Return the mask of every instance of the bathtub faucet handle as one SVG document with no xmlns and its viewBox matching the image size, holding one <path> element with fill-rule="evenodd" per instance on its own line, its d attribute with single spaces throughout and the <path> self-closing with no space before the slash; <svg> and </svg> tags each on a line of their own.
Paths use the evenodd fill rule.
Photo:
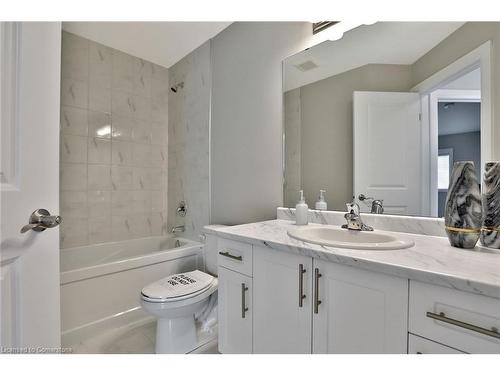
<svg viewBox="0 0 500 375">
<path fill-rule="evenodd" d="M 177 215 L 183 217 L 185 217 L 187 213 L 187 209 L 185 201 L 180 201 L 176 210 Z"/>
</svg>

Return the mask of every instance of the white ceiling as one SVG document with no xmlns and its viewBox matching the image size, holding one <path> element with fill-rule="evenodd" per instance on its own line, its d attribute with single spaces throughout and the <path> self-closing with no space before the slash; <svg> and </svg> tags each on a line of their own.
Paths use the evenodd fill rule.
<svg viewBox="0 0 500 375">
<path fill-rule="evenodd" d="M 192 51 L 216 35 L 232 23 L 230 22 L 63 22 L 63 29 L 86 38 L 163 66 L 169 68 Z"/>
<path fill-rule="evenodd" d="M 361 26 L 345 33 L 342 39 L 334 41 L 327 41 L 290 57 L 286 59 L 284 66 L 285 81 L 284 87 L 286 91 L 350 70 L 368 64 L 412 64 L 458 28 L 463 25 L 463 22 L 379 22 L 374 24 Z M 309 60 L 313 61 L 319 67 L 303 72 L 295 67 Z"/>
</svg>

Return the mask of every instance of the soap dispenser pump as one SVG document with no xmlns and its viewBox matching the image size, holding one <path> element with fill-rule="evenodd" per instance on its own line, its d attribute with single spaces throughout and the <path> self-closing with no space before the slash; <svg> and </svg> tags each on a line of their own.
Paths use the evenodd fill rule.
<svg viewBox="0 0 500 375">
<path fill-rule="evenodd" d="M 325 190 L 320 190 L 320 193 L 317 201 L 315 204 L 315 209 L 318 210 L 327 210 L 327 202 L 325 201 L 324 194 L 327 191 Z"/>
<path fill-rule="evenodd" d="M 300 193 L 300 197 L 299 201 L 296 205 L 296 225 L 307 225 L 308 223 L 308 206 L 305 202 L 303 190 L 300 190 L 299 193 Z"/>
</svg>

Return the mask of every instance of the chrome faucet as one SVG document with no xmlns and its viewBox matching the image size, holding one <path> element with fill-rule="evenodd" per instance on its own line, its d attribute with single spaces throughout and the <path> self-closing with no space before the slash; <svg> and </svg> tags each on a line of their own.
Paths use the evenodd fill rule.
<svg viewBox="0 0 500 375">
<path fill-rule="evenodd" d="M 373 228 L 363 223 L 361 219 L 360 212 L 360 207 L 354 200 L 350 203 L 346 204 L 347 208 L 347 212 L 344 216 L 347 221 L 347 224 L 342 225 L 342 228 L 350 230 L 363 231 L 373 231 Z"/>
<path fill-rule="evenodd" d="M 384 210 L 383 204 L 383 200 L 377 199 L 375 199 L 371 197 L 367 197 L 363 194 L 360 194 L 357 198 L 361 201 L 372 201 L 371 209 L 371 213 L 378 214 L 383 214 Z"/>
<path fill-rule="evenodd" d="M 180 225 L 178 226 L 173 226 L 171 230 L 171 233 L 178 233 L 183 232 L 185 231 L 185 227 L 184 225 Z"/>
</svg>

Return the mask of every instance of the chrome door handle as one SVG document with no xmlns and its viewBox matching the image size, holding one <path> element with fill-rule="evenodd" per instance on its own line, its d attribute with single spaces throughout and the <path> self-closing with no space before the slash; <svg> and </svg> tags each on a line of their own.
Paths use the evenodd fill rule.
<svg viewBox="0 0 500 375">
<path fill-rule="evenodd" d="M 242 316 L 243 320 L 245 318 L 245 314 L 248 310 L 248 307 L 246 307 L 246 297 L 245 295 L 248 290 L 248 287 L 246 287 L 245 283 L 242 283 L 241 286 L 241 300 Z"/>
<path fill-rule="evenodd" d="M 242 261 L 242 256 L 236 256 L 231 254 L 227 251 L 225 252 L 219 252 L 220 255 L 230 258 L 235 260 Z"/>
<path fill-rule="evenodd" d="M 25 233 L 30 230 L 35 230 L 33 231 L 40 232 L 45 230 L 45 229 L 57 227 L 62 221 L 62 218 L 59 216 L 52 216 L 48 210 L 44 209 L 38 209 L 32 213 L 29 219 L 29 224 L 25 225 L 21 228 L 20 233 Z"/>
<path fill-rule="evenodd" d="M 305 300 L 306 296 L 303 291 L 303 274 L 307 272 L 306 271 L 304 268 L 303 264 L 299 264 L 299 307 L 303 307 L 303 300 L 304 298 Z"/>
<path fill-rule="evenodd" d="M 445 313 L 441 312 L 437 314 L 431 312 L 427 312 L 426 315 L 428 317 L 440 321 L 453 325 L 466 329 L 495 338 L 500 339 L 500 334 L 497 328 L 495 327 L 488 329 L 457 320 L 452 318 L 446 317 Z"/>
<path fill-rule="evenodd" d="M 317 314 L 318 314 L 319 309 L 319 305 L 322 303 L 319 299 L 319 279 L 322 275 L 319 273 L 319 269 L 317 268 L 315 268 L 314 277 L 315 281 L 314 294 L 314 313 Z"/>
</svg>

